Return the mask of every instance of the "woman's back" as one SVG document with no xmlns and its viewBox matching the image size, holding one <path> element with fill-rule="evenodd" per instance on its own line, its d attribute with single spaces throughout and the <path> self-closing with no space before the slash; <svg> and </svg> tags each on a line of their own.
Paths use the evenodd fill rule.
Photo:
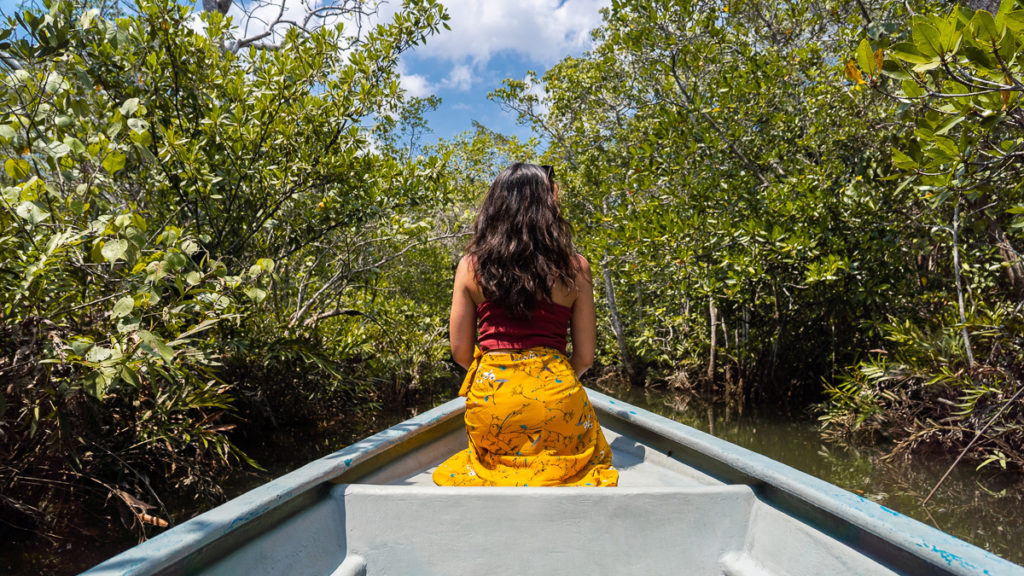
<svg viewBox="0 0 1024 576">
<path fill-rule="evenodd" d="M 528 317 L 518 317 L 510 315 L 501 305 L 490 301 L 485 301 L 477 305 L 478 329 L 477 345 L 484 351 L 522 349 L 541 347 L 553 348 L 565 354 L 566 350 L 568 329 L 572 314 L 571 307 L 539 300 Z"/>
<path fill-rule="evenodd" d="M 554 281 L 549 295 L 537 295 L 533 310 L 525 316 L 514 314 L 499 302 L 487 300 L 480 285 L 473 255 L 463 255 L 456 272 L 450 323 L 450 335 L 453 357 L 461 365 L 468 368 L 476 344 L 483 350 L 527 348 L 534 344 L 548 346 L 567 354 L 567 329 L 571 327 L 572 356 L 570 360 L 576 373 L 581 374 L 592 364 L 596 337 L 591 273 L 588 261 L 581 255 L 575 254 L 578 268 L 571 286 L 560 280 Z M 531 326 L 534 310 L 539 310 L 539 318 L 543 326 Z M 538 344 L 537 339 L 545 340 Z"/>
<path fill-rule="evenodd" d="M 444 461 L 433 473 L 434 482 L 443 485 L 616 485 L 618 473 L 610 465 L 612 455 L 578 376 L 592 364 L 596 331 L 590 269 L 586 259 L 575 252 L 571 240 L 572 230 L 558 210 L 552 172 L 528 164 L 515 164 L 505 169 L 492 185 L 474 225 L 474 236 L 456 271 L 450 321 L 450 340 L 454 359 L 468 370 L 459 394 L 467 397 L 466 423 L 469 448 Z M 572 355 L 566 356 L 566 338 L 571 327 Z"/>
</svg>

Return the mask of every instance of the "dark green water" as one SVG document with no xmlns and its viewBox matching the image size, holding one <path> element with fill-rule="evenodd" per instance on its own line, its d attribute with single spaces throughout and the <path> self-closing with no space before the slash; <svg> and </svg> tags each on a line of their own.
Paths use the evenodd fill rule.
<svg viewBox="0 0 1024 576">
<path fill-rule="evenodd" d="M 901 462 L 882 462 L 882 449 L 850 449 L 827 445 L 820 440 L 814 420 L 749 412 L 744 414 L 717 408 L 710 412 L 685 407 L 679 398 L 662 390 L 614 389 L 601 391 L 653 412 L 694 427 L 777 460 L 866 497 L 972 543 L 1019 564 L 1024 564 L 1024 478 L 991 470 L 975 471 L 972 466 L 961 465 L 948 477 L 925 508 L 919 505 L 953 460 L 948 456 L 927 456 Z M 267 469 L 263 471 L 238 468 L 222 487 L 230 498 L 401 420 L 412 414 L 385 416 L 376 415 L 358 427 L 347 421 L 298 430 L 281 430 L 245 444 L 243 448 Z M 73 575 L 135 544 L 135 540 L 116 542 L 103 537 L 52 541 L 41 538 L 0 542 L 0 575 Z M 183 510 L 174 519 L 178 524 L 202 510 Z"/>
<path fill-rule="evenodd" d="M 684 406 L 679 398 L 661 390 L 615 389 L 601 391 L 650 411 L 701 430 L 764 455 L 868 498 L 1019 564 L 1024 563 L 1024 478 L 992 469 L 976 471 L 973 466 L 960 463 L 941 485 L 925 507 L 920 504 L 948 469 L 955 455 L 928 455 L 897 462 L 882 461 L 882 448 L 852 449 L 826 444 L 821 440 L 814 419 L 762 414 L 742 414 L 720 408 L 697 410 Z"/>
</svg>

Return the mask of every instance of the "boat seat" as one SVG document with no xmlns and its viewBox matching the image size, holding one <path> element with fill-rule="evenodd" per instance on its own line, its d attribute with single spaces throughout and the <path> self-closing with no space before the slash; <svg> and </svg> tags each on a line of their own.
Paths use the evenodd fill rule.
<svg viewBox="0 0 1024 576">
<path fill-rule="evenodd" d="M 259 575 L 286 574 L 301 561 L 304 574 L 330 576 L 372 576 L 476 574 L 499 576 L 585 573 L 591 575 L 817 576 L 825 573 L 889 576 L 895 574 L 835 540 L 760 501 L 754 489 L 745 485 L 593 488 L 451 487 L 408 485 L 340 484 L 332 486 L 322 501 L 249 541 L 249 545 L 205 568 L 203 575 Z"/>
</svg>

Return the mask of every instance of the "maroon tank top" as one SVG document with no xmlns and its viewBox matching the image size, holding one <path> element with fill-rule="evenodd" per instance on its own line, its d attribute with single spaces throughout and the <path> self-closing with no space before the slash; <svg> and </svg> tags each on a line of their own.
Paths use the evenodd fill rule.
<svg viewBox="0 0 1024 576">
<path fill-rule="evenodd" d="M 568 327 L 573 309 L 558 304 L 545 301 L 538 301 L 529 318 L 525 319 L 510 317 L 503 307 L 488 301 L 484 301 L 476 307 L 478 323 L 478 346 L 484 351 L 510 349 L 526 349 L 536 347 L 549 347 L 566 354 Z"/>
</svg>

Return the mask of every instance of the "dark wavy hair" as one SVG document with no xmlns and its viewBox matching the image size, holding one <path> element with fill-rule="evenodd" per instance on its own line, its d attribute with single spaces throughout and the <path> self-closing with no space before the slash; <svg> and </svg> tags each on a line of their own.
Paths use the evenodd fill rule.
<svg viewBox="0 0 1024 576">
<path fill-rule="evenodd" d="M 487 300 L 498 303 L 513 317 L 529 317 L 540 295 L 550 302 L 552 288 L 557 280 L 572 288 L 580 268 L 572 240 L 573 232 L 571 225 L 562 217 L 555 194 L 553 169 L 525 163 L 515 163 L 504 169 L 493 181 L 473 226 L 473 236 L 465 252 L 473 258 L 477 280 Z"/>
</svg>

